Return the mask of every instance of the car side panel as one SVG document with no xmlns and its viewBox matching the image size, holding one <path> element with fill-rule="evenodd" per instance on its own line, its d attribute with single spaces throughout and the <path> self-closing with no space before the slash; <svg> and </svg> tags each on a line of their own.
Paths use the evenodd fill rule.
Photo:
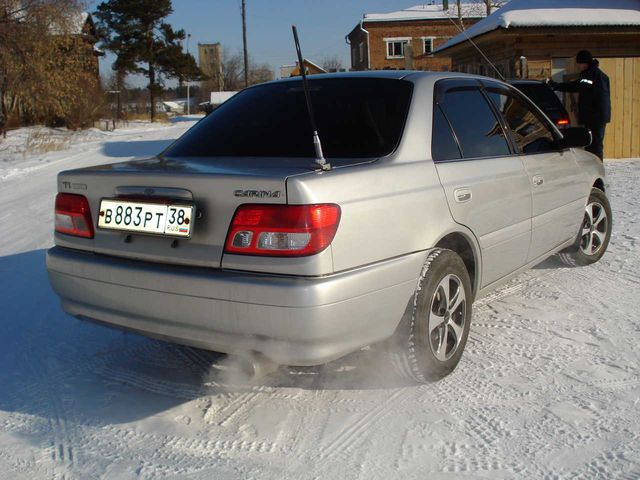
<svg viewBox="0 0 640 480">
<path fill-rule="evenodd" d="M 586 187 L 588 179 L 584 172 L 577 167 L 572 151 L 566 151 L 543 153 L 521 156 L 532 184 L 533 201 L 532 230 L 532 241 L 528 257 L 530 261 L 549 251 L 558 245 L 575 236 L 577 230 L 582 219 L 585 197 L 588 191 Z"/>
<path fill-rule="evenodd" d="M 468 227 L 478 238 L 482 254 L 483 272 L 481 285 L 484 286 L 496 281 L 526 264 L 531 234 L 531 193 L 528 177 L 519 156 L 512 156 L 461 161 L 441 162 L 437 163 L 437 169 L 452 215 L 457 222 Z M 459 197 L 460 191 L 470 191 L 470 196 L 468 200 Z"/>
</svg>

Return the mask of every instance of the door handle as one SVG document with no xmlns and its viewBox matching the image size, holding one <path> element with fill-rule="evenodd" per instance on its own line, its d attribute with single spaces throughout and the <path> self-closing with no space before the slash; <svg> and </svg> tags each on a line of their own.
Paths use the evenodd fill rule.
<svg viewBox="0 0 640 480">
<path fill-rule="evenodd" d="M 467 188 L 459 188 L 455 190 L 454 191 L 454 195 L 456 202 L 461 203 L 467 202 L 467 201 L 471 200 L 472 196 L 472 192 L 471 189 Z"/>
<path fill-rule="evenodd" d="M 538 186 L 542 185 L 544 183 L 544 179 L 542 175 L 534 175 L 532 179 L 532 181 L 533 185 Z"/>
</svg>

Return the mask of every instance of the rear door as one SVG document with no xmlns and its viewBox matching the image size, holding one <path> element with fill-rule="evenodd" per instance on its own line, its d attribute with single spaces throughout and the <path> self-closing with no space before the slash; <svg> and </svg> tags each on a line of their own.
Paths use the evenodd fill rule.
<svg viewBox="0 0 640 480">
<path fill-rule="evenodd" d="M 526 98 L 514 89 L 495 82 L 484 81 L 488 95 L 502 113 L 523 162 L 532 187 L 533 198 L 532 213 L 532 240 L 528 258 L 529 262 L 535 260 L 576 235 L 581 220 L 583 216 L 585 183 L 582 173 L 577 165 L 572 150 L 560 150 L 553 127 L 549 123 Z"/>
<path fill-rule="evenodd" d="M 520 157 L 514 153 L 502 126 L 477 80 L 471 79 L 440 80 L 436 85 L 433 120 L 432 154 L 450 209 L 455 221 L 470 228 L 478 239 L 482 252 L 482 288 L 511 273 L 526 264 L 531 234 L 531 192 L 529 178 Z"/>
</svg>

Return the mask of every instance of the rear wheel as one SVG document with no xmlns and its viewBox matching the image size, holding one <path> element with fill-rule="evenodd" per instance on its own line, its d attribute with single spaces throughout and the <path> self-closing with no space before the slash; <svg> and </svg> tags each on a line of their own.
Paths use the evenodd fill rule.
<svg viewBox="0 0 640 480">
<path fill-rule="evenodd" d="M 592 264 L 598 261 L 604 254 L 610 241 L 612 224 L 612 214 L 609 202 L 605 194 L 601 190 L 593 188 L 587 203 L 583 220 L 575 244 L 559 253 L 559 257 L 566 264 L 573 266 L 584 266 Z"/>
<path fill-rule="evenodd" d="M 395 342 L 396 351 L 402 359 L 401 364 L 403 372 L 415 381 L 421 382 L 437 380 L 452 372 L 460 361 L 469 333 L 472 311 L 472 292 L 470 278 L 462 259 L 451 250 L 436 249 L 429 254 L 422 270 L 412 301 L 412 307 L 408 308 L 396 333 Z"/>
</svg>

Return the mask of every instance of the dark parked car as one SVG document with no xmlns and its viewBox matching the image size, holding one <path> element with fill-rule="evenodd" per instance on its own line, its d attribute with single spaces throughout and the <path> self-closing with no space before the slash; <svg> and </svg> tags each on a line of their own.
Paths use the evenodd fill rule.
<svg viewBox="0 0 640 480">
<path fill-rule="evenodd" d="M 542 82 L 534 80 L 515 79 L 507 81 L 512 85 L 523 93 L 531 100 L 553 121 L 555 125 L 561 128 L 570 125 L 570 118 L 568 113 L 554 91 Z"/>
</svg>

